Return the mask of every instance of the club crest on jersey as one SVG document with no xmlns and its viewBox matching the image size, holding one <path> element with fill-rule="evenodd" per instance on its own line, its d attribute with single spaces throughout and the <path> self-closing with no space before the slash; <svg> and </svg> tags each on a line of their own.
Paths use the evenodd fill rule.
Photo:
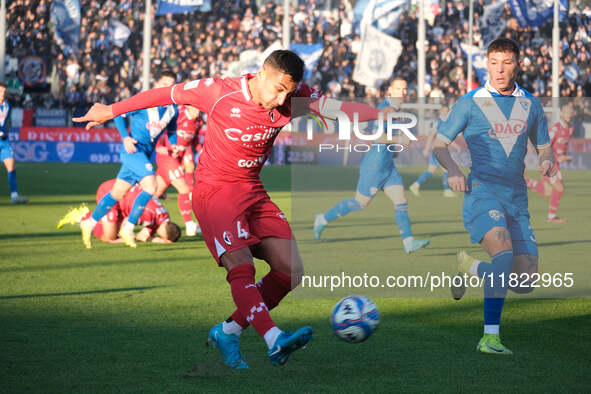
<svg viewBox="0 0 591 394">
<path fill-rule="evenodd" d="M 493 220 L 498 221 L 503 217 L 505 217 L 504 213 L 498 210 L 493 209 L 488 211 L 489 215 Z"/>
<path fill-rule="evenodd" d="M 529 111 L 530 104 L 530 100 L 528 99 L 517 99 L 518 102 L 522 107 L 524 111 Z"/>
<path fill-rule="evenodd" d="M 233 237 L 232 233 L 228 231 L 224 231 L 222 238 L 223 238 L 224 242 L 228 245 L 232 245 L 233 241 Z"/>
<path fill-rule="evenodd" d="M 499 139 L 504 138 L 515 137 L 520 135 L 526 131 L 527 127 L 527 122 L 520 119 L 510 119 L 505 122 L 498 122 L 494 123 L 489 131 L 489 136 L 493 138 Z"/>
</svg>

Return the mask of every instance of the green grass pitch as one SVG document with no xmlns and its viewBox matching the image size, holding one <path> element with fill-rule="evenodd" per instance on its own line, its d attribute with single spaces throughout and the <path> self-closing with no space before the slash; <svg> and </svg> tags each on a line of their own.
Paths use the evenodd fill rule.
<svg viewBox="0 0 591 394">
<path fill-rule="evenodd" d="M 501 331 L 503 341 L 516 355 L 506 358 L 481 355 L 474 350 L 482 330 L 482 307 L 479 298 L 461 299 L 422 297 L 392 298 L 373 296 L 382 317 L 377 332 L 365 343 L 350 345 L 333 336 L 328 317 L 339 296 L 312 298 L 293 294 L 271 313 L 281 329 L 294 329 L 307 323 L 314 328 L 314 338 L 307 348 L 294 354 L 285 367 L 273 367 L 267 359 L 265 343 L 249 328 L 240 339 L 251 370 L 235 372 L 222 365 L 217 351 L 204 346 L 209 328 L 229 315 L 234 309 L 224 271 L 216 266 L 201 240 L 183 237 L 176 245 L 138 245 L 137 250 L 95 242 L 93 251 L 84 250 L 77 227 L 55 230 L 55 224 L 68 207 L 87 201 L 94 208 L 94 192 L 101 181 L 115 176 L 118 166 L 110 165 L 20 163 L 18 169 L 20 191 L 32 200 L 28 205 L 10 206 L 5 171 L 0 172 L 0 387 L 2 393 L 68 392 L 81 393 L 296 392 L 588 392 L 591 385 L 591 302 L 588 291 L 566 299 L 509 298 L 504 309 Z M 470 244 L 461 224 L 461 199 L 442 200 L 439 175 L 427 181 L 421 197 L 408 196 L 413 229 L 417 236 L 432 238 L 430 249 L 408 256 L 402 252 L 389 201 L 380 193 L 368 209 L 337 221 L 325 231 L 326 242 L 317 243 L 311 239 L 312 215 L 353 194 L 357 170 L 351 169 L 351 189 L 336 190 L 311 200 L 310 217 L 299 215 L 297 204 L 291 205 L 290 167 L 267 167 L 262 174 L 271 196 L 292 220 L 306 266 L 311 267 L 320 259 L 330 259 L 330 248 L 341 248 L 346 244 L 376 242 L 378 250 L 386 249 L 399 266 L 437 264 L 452 268 L 456 249 L 465 248 L 484 258 L 479 248 Z M 589 172 L 565 172 L 566 191 L 558 213 L 569 221 L 567 225 L 546 224 L 547 199 L 530 194 L 530 210 L 542 257 L 540 264 L 556 272 L 572 262 L 588 265 L 591 253 Z M 166 203 L 173 221 L 180 222 L 175 193 Z M 401 168 L 406 185 L 420 174 L 423 168 Z M 263 263 L 257 262 L 257 277 L 267 272 Z M 434 217 L 432 206 L 445 204 Z M 345 293 L 365 292 L 353 289 Z"/>
</svg>

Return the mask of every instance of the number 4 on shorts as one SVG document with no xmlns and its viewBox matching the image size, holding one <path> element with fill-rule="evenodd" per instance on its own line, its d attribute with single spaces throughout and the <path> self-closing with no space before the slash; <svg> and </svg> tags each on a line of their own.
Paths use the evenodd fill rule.
<svg viewBox="0 0 591 394">
<path fill-rule="evenodd" d="M 241 223 L 239 220 L 237 223 L 237 234 L 238 238 L 248 239 L 249 235 L 249 234 L 245 229 L 241 228 Z"/>
</svg>

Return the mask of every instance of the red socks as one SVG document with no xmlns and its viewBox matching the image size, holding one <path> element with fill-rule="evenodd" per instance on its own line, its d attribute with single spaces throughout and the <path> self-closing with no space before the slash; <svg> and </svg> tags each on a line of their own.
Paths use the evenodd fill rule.
<svg viewBox="0 0 591 394">
<path fill-rule="evenodd" d="M 247 264 L 242 264 L 230 270 L 227 275 L 227 280 L 230 285 L 233 298 L 238 310 L 242 316 L 245 316 L 246 323 L 252 325 L 262 338 L 270 328 L 276 327 L 271 318 L 267 307 L 258 288 L 254 283 L 255 273 L 255 269 L 253 265 Z"/>
<path fill-rule="evenodd" d="M 193 173 L 185 173 L 184 176 L 186 182 L 191 190 L 193 189 L 194 184 L 194 180 Z"/>
<path fill-rule="evenodd" d="M 550 200 L 549 209 L 548 213 L 549 217 L 554 217 L 556 216 L 560 201 L 563 192 L 559 191 L 553 190 L 550 196 Z"/>
<path fill-rule="evenodd" d="M 256 284 L 263 300 L 267 306 L 269 310 L 273 309 L 288 294 L 291 289 L 291 277 L 278 271 L 272 270 Z M 249 324 L 243 314 L 237 309 L 231 316 L 232 320 L 239 324 L 244 330 Z"/>
<path fill-rule="evenodd" d="M 192 208 L 190 196 L 190 193 L 182 194 L 178 193 L 178 200 L 177 202 L 179 211 L 180 211 L 182 218 L 185 223 L 188 222 L 192 221 Z"/>
</svg>

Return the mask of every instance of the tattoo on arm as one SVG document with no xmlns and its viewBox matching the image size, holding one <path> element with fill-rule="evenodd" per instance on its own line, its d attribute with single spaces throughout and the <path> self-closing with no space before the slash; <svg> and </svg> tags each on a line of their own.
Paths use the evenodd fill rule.
<svg viewBox="0 0 591 394">
<path fill-rule="evenodd" d="M 503 229 L 496 231 L 496 239 L 502 241 L 509 241 L 511 240 L 509 231 L 507 229 L 503 228 Z"/>
</svg>

